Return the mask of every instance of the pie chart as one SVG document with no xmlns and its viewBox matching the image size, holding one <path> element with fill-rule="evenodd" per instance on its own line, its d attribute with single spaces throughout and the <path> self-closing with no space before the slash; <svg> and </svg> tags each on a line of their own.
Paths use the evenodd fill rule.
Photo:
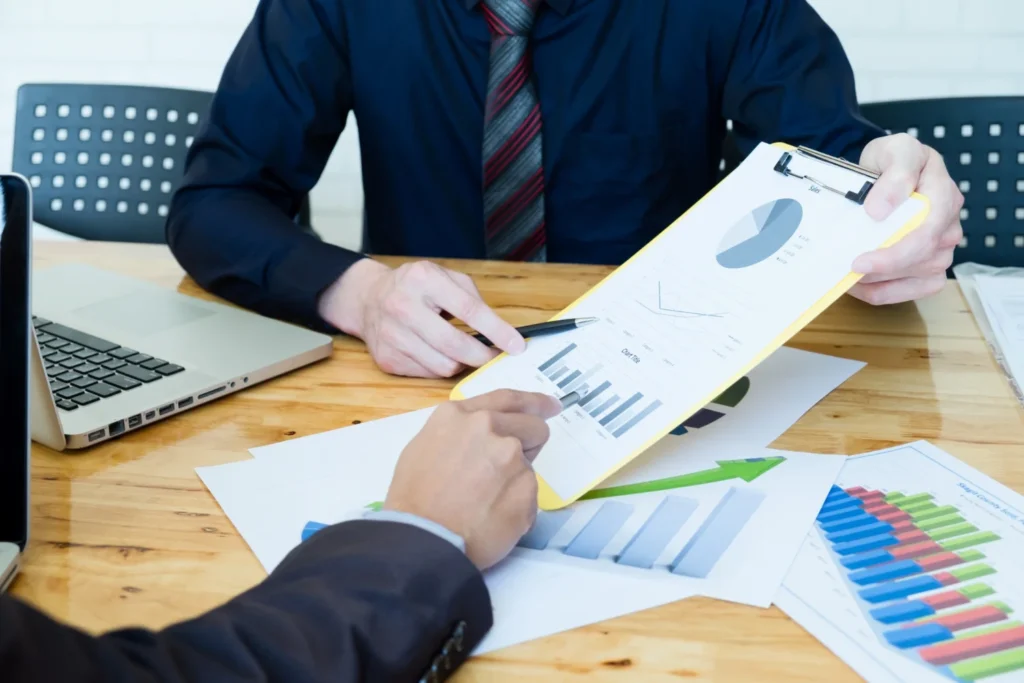
<svg viewBox="0 0 1024 683">
<path fill-rule="evenodd" d="M 803 211 L 801 204 L 797 200 L 789 198 L 783 198 L 768 202 L 753 210 L 728 230 L 718 247 L 716 257 L 721 266 L 734 269 L 749 267 L 768 259 L 784 246 L 797 230 L 802 219 Z"/>
</svg>

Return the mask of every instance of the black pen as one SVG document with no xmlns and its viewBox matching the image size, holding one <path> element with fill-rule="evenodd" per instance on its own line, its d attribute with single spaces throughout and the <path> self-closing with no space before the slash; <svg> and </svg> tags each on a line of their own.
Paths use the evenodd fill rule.
<svg viewBox="0 0 1024 683">
<path fill-rule="evenodd" d="M 599 318 L 593 317 L 583 318 L 557 320 L 516 328 L 521 335 L 525 339 L 559 333 L 579 328 L 597 322 Z M 480 333 L 472 335 L 476 339 L 487 346 L 494 346 L 493 342 Z"/>
</svg>

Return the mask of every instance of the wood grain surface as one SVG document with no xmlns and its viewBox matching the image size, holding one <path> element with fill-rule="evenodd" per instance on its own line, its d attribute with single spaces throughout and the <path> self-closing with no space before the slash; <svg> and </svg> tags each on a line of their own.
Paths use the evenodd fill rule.
<svg viewBox="0 0 1024 683">
<path fill-rule="evenodd" d="M 247 449 L 432 405 L 445 399 L 452 382 L 389 377 L 377 370 L 360 341 L 338 337 L 333 358 L 78 454 L 59 454 L 37 445 L 33 447 L 31 541 L 22 575 L 15 582 L 12 593 L 91 633 L 134 624 L 158 628 L 214 607 L 264 578 L 263 570 L 194 472 L 194 468 L 248 458 Z M 831 394 L 773 445 L 782 449 L 853 454 L 924 438 L 1014 489 L 1024 493 L 1024 414 L 993 360 L 955 283 L 938 296 L 916 303 L 876 309 L 845 296 L 789 344 L 794 347 L 868 362 L 868 366 Z M 670 681 L 844 682 L 861 680 L 851 670 L 776 608 L 764 610 L 705 599 L 690 599 L 496 652 L 471 661 L 454 679 L 461 682 L 517 680 Z M 605 267 L 446 261 L 445 265 L 471 274 L 487 301 L 515 326 L 546 320 L 611 271 Z M 131 275 L 195 296 L 209 297 L 184 275 L 165 247 L 90 243 L 36 243 L 36 268 L 74 260 Z"/>
</svg>

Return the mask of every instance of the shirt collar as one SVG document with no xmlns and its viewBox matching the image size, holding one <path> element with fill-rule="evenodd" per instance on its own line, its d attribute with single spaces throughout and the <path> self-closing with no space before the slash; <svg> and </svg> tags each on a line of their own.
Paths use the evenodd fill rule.
<svg viewBox="0 0 1024 683">
<path fill-rule="evenodd" d="M 565 15 L 571 7 L 573 0 L 545 0 L 549 6 L 550 6 L 561 15 Z M 473 9 L 480 4 L 481 0 L 464 0 L 465 6 L 469 9 Z"/>
</svg>

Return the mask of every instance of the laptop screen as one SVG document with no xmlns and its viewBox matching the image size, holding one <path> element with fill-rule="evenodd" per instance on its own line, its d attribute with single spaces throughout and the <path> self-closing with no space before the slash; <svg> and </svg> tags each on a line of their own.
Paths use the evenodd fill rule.
<svg viewBox="0 0 1024 683">
<path fill-rule="evenodd" d="M 30 190 L 22 178 L 0 175 L 0 541 L 13 542 L 24 548 L 28 526 L 28 450 L 30 446 L 28 379 L 29 372 L 30 314 L 29 280 L 30 276 Z"/>
</svg>

